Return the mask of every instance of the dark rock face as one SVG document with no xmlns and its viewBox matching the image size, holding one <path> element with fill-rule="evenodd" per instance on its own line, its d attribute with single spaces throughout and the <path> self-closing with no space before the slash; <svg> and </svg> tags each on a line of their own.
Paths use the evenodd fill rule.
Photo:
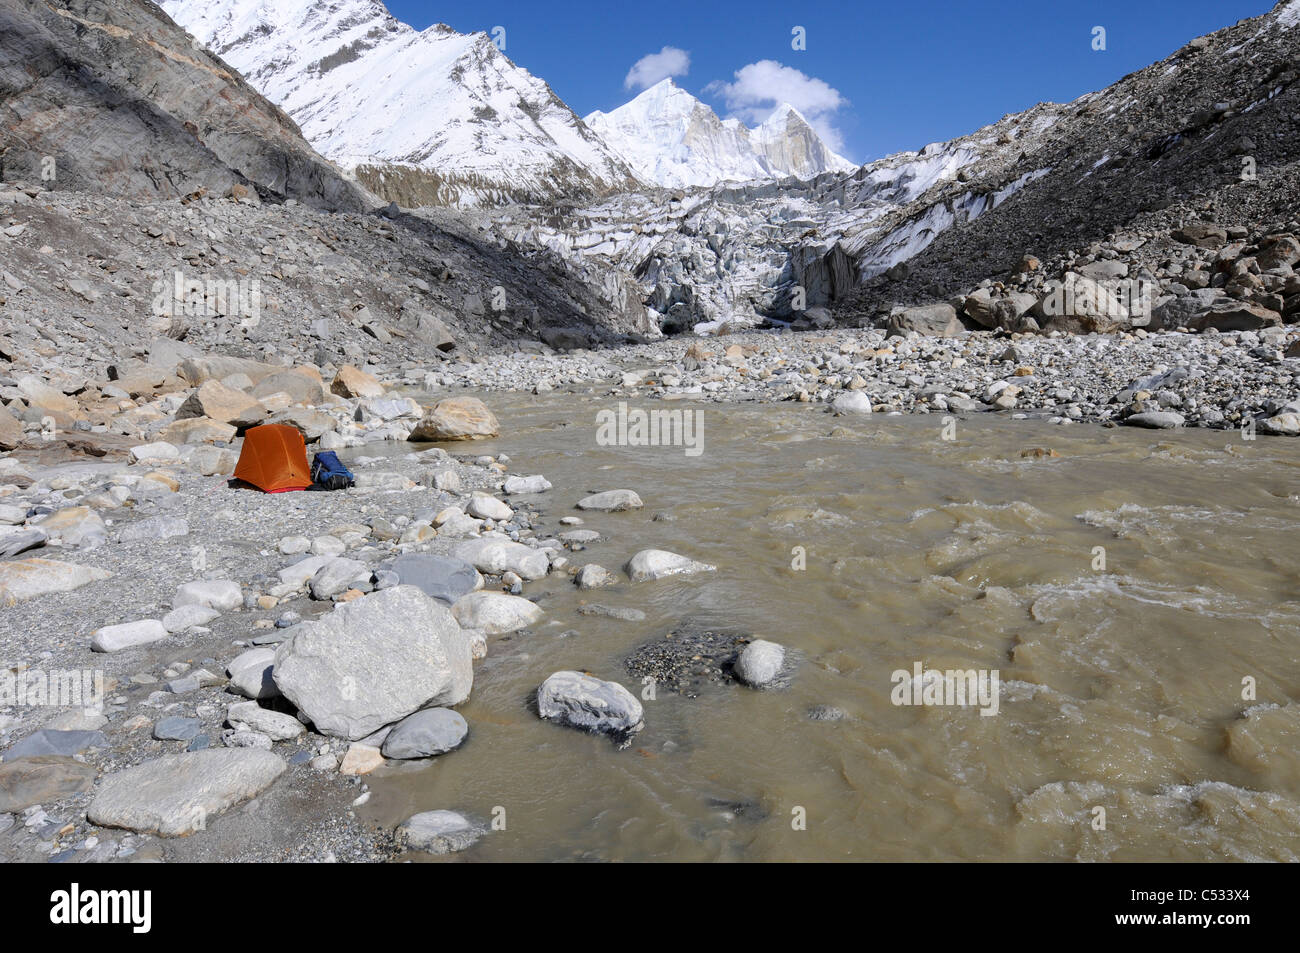
<svg viewBox="0 0 1300 953">
<path fill-rule="evenodd" d="M 796 284 L 804 288 L 807 308 L 823 307 L 845 297 L 856 284 L 856 271 L 854 263 L 840 243 L 835 243 L 828 249 L 822 246 L 800 246 L 791 253 L 791 264 Z M 782 302 L 788 310 L 789 302 Z"/>
<path fill-rule="evenodd" d="M 265 199 L 292 198 L 320 208 L 358 210 L 368 205 L 364 195 L 310 147 L 287 115 L 264 99 L 223 61 L 202 49 L 155 5 L 144 0 L 68 0 L 52 6 L 33 0 L 13 0 L 0 7 L 0 179 L 46 182 L 47 187 L 101 192 L 142 200 L 180 197 L 202 190 L 223 194 L 235 187 L 254 189 Z"/>
</svg>

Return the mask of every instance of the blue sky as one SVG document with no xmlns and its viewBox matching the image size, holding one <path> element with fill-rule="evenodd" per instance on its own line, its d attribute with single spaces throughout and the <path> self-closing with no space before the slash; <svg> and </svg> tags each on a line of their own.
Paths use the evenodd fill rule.
<svg viewBox="0 0 1300 953">
<path fill-rule="evenodd" d="M 544 80 L 580 115 L 618 107 L 639 90 L 625 85 L 633 66 L 645 56 L 671 50 L 637 74 L 646 81 L 688 59 L 688 71 L 674 80 L 724 115 L 736 115 L 752 125 L 780 96 L 794 101 L 856 163 L 963 134 L 1043 100 L 1067 101 L 1167 56 L 1192 38 L 1272 9 L 1270 0 L 908 0 L 796 4 L 774 0 L 656 0 L 650 3 L 579 3 L 388 0 L 392 14 L 420 29 L 441 21 L 464 33 L 504 26 L 507 56 Z M 1093 51 L 1093 28 L 1105 27 L 1106 50 Z M 792 49 L 794 27 L 805 29 L 806 50 Z"/>
</svg>

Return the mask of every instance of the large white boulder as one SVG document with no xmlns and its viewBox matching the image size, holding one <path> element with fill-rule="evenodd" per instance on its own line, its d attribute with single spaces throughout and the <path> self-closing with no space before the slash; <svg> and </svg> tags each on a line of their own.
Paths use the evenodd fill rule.
<svg viewBox="0 0 1300 953">
<path fill-rule="evenodd" d="M 471 645 L 448 608 L 413 586 L 400 585 L 340 605 L 323 617 L 294 626 L 294 635 L 276 650 L 273 678 L 280 691 L 308 717 L 320 733 L 356 741 L 429 705 L 456 705 L 468 698 L 473 678 Z"/>
</svg>

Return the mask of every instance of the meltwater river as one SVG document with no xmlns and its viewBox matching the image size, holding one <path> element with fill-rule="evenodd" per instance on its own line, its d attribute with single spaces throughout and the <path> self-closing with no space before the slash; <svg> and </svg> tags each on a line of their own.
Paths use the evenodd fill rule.
<svg viewBox="0 0 1300 953">
<path fill-rule="evenodd" d="M 547 533 L 589 492 L 626 487 L 640 492 L 644 510 L 582 516 L 607 538 L 572 556 L 617 570 L 638 550 L 658 547 L 715 564 L 716 573 L 583 592 L 556 576 L 525 587 L 547 612 L 535 630 L 491 639 L 463 713 L 471 728 L 464 747 L 446 756 L 373 774 L 365 816 L 392 826 L 416 811 L 449 808 L 505 823 L 475 847 L 474 860 L 1193 860 L 1300 859 L 1300 442 L 1207 431 L 1156 432 L 982 417 L 957 422 L 947 440 L 939 416 L 833 418 L 808 405 L 668 405 L 702 414 L 703 453 L 597 443 L 597 412 L 617 406 L 597 398 L 488 395 L 503 425 L 500 439 L 448 449 L 510 455 L 512 472 L 545 474 L 556 489 L 532 499 Z M 541 681 L 557 669 L 580 669 L 643 691 L 625 661 L 635 648 L 674 631 L 702 629 L 764 637 L 787 645 L 796 667 L 783 688 L 757 691 L 736 684 L 706 685 L 694 698 L 664 690 L 645 702 L 646 726 L 629 747 L 540 721 L 527 704 Z M 996 673 L 1000 688 L 996 715 L 968 706 L 895 704 L 893 672 L 924 668 Z M 580 613 L 583 604 L 642 610 L 641 622 Z M 809 717 L 818 707 L 839 709 L 839 720 Z"/>
</svg>

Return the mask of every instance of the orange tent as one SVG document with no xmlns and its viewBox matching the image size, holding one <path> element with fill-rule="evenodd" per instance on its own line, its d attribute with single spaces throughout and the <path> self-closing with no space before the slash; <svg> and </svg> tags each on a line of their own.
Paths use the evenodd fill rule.
<svg viewBox="0 0 1300 953">
<path fill-rule="evenodd" d="M 244 435 L 244 440 L 234 477 L 269 493 L 306 489 L 312 484 L 303 435 L 293 427 L 280 424 L 265 424 L 248 429 Z"/>
</svg>

